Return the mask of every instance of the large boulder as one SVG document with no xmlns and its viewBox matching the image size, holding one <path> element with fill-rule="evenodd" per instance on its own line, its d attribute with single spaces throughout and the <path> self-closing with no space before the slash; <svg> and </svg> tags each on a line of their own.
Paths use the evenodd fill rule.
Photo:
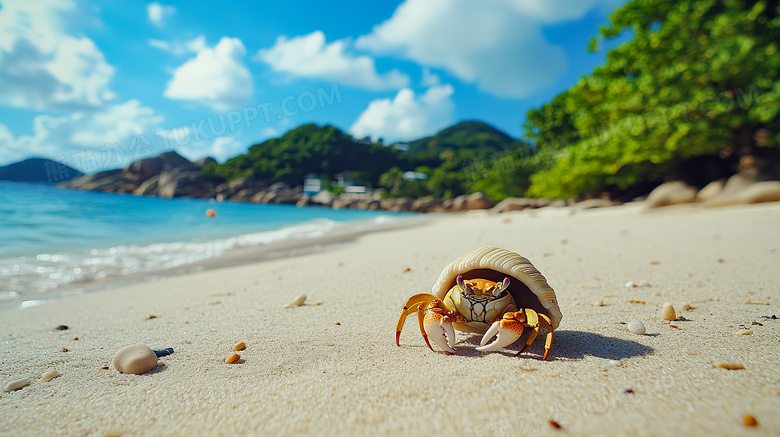
<svg viewBox="0 0 780 437">
<path fill-rule="evenodd" d="M 517 198 L 511 197 L 503 200 L 496 205 L 491 209 L 491 212 L 496 213 L 500 213 L 512 211 L 521 210 L 534 206 L 534 199 L 522 198 Z"/>
<path fill-rule="evenodd" d="M 476 192 L 466 196 L 465 201 L 465 208 L 468 210 L 475 210 L 488 209 L 492 208 L 495 204 L 481 192 Z"/>
<path fill-rule="evenodd" d="M 645 207 L 651 208 L 688 203 L 692 203 L 696 201 L 697 189 L 681 181 L 672 181 L 660 185 L 653 190 L 645 201 Z"/>
<path fill-rule="evenodd" d="M 738 173 L 728 179 L 721 192 L 709 199 L 703 203 L 706 207 L 711 207 L 742 204 L 759 203 L 773 201 L 780 201 L 780 181 L 761 181 L 757 182 L 751 177 Z"/>
<path fill-rule="evenodd" d="M 326 206 L 330 206 L 336 197 L 334 194 L 327 190 L 323 190 L 311 197 L 311 203 Z"/>
<path fill-rule="evenodd" d="M 441 202 L 432 196 L 427 196 L 414 200 L 410 207 L 411 211 L 423 213 L 428 212 L 434 208 L 441 205 Z"/>
<path fill-rule="evenodd" d="M 725 179 L 719 179 L 709 183 L 696 194 L 696 200 L 700 202 L 704 202 L 716 196 L 722 192 L 725 184 Z"/>
<path fill-rule="evenodd" d="M 128 185 L 123 176 L 123 171 L 120 169 L 115 169 L 98 173 L 81 176 L 72 180 L 64 185 L 70 188 L 74 188 L 86 190 L 111 191 L 116 191 Z"/>
<path fill-rule="evenodd" d="M 157 195 L 164 197 L 192 197 L 205 198 L 212 197 L 214 191 L 208 182 L 200 178 L 198 172 L 188 172 L 167 172 L 160 174 L 157 183 Z"/>
<path fill-rule="evenodd" d="M 199 171 L 199 167 L 175 152 L 167 152 L 156 157 L 135 161 L 126 168 L 123 174 L 125 179 L 129 182 L 139 185 L 148 179 L 163 172 L 178 171 Z"/>
</svg>

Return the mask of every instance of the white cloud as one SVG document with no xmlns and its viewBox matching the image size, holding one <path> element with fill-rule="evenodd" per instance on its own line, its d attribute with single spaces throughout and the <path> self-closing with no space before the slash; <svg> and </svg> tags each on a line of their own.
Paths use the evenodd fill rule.
<svg viewBox="0 0 780 437">
<path fill-rule="evenodd" d="M 478 88 L 500 97 L 526 97 L 551 85 L 565 73 L 567 66 L 566 54 L 563 49 L 550 43 L 542 33 L 542 23 L 558 22 L 580 18 L 597 4 L 614 3 L 619 0 L 495 0 L 488 3 L 469 0 L 406 0 L 396 10 L 390 19 L 374 27 L 371 33 L 357 39 L 355 46 L 379 54 L 394 54 L 417 62 L 424 66 L 446 69 L 466 82 L 476 84 Z"/>
<path fill-rule="evenodd" d="M 176 11 L 176 7 L 168 5 L 163 5 L 157 2 L 154 2 L 147 5 L 147 13 L 149 21 L 153 24 L 157 26 L 162 26 L 164 18 L 167 16 L 173 15 Z"/>
<path fill-rule="evenodd" d="M 75 2 L 67 0 L 20 1 L 4 1 L 0 10 L 0 96 L 0 104 L 13 107 L 43 110 L 72 110 L 101 107 L 116 96 L 108 86 L 115 70 L 105 61 L 105 57 L 92 40 L 83 36 L 75 37 L 65 33 L 66 17 L 75 13 Z"/>
<path fill-rule="evenodd" d="M 223 37 L 214 48 L 202 47 L 198 52 L 195 58 L 189 60 L 175 70 L 172 79 L 168 82 L 164 95 L 171 99 L 197 102 L 219 111 L 233 108 L 244 103 L 250 99 L 254 91 L 254 87 L 251 75 L 244 62 L 246 50 L 240 39 L 236 38 Z"/>
<path fill-rule="evenodd" d="M 257 55 L 258 59 L 267 63 L 276 71 L 286 73 L 292 76 L 299 77 L 314 78 L 335 81 L 359 88 L 374 90 L 398 89 L 407 86 L 409 82 L 408 76 L 395 69 L 381 75 L 377 72 L 374 59 L 365 55 L 357 56 L 347 53 L 348 41 L 343 39 L 326 44 L 325 35 L 320 31 L 316 31 L 309 34 L 288 39 L 284 36 L 280 36 L 273 47 L 259 51 Z"/>
<path fill-rule="evenodd" d="M 514 0 L 514 4 L 518 11 L 527 16 L 549 23 L 555 23 L 564 21 L 579 20 L 587 13 L 593 9 L 599 7 L 611 8 L 623 2 L 625 0 Z"/>
<path fill-rule="evenodd" d="M 381 137 L 386 140 L 393 141 L 403 141 L 415 139 L 431 134 L 453 123 L 454 119 L 454 104 L 451 98 L 454 88 L 448 84 L 430 87 L 425 93 L 417 97 L 411 89 L 405 88 L 399 91 L 394 99 L 385 98 L 372 101 L 348 131 L 357 138 L 371 136 L 374 141 Z"/>
<path fill-rule="evenodd" d="M 205 42 L 205 36 L 202 35 L 192 40 L 183 42 L 158 40 L 156 39 L 149 39 L 147 43 L 151 46 L 178 56 L 191 53 L 197 53 L 206 47 Z"/>
<path fill-rule="evenodd" d="M 121 104 L 107 106 L 104 110 L 86 113 L 79 112 L 61 116 L 39 115 L 33 119 L 33 135 L 24 135 L 14 138 L 5 126 L 0 123 L 0 148 L 5 152 L 1 158 L 6 163 L 16 161 L 29 156 L 40 156 L 53 158 L 64 157 L 63 162 L 78 168 L 89 171 L 98 171 L 118 167 L 133 160 L 145 145 L 140 143 L 130 148 L 130 139 L 143 134 L 150 141 L 155 138 L 152 131 L 156 129 L 164 118 L 155 114 L 153 109 L 143 106 L 136 100 L 131 100 Z M 80 156 L 85 153 L 93 155 L 99 168 L 84 168 L 85 164 L 80 162 Z M 108 162 L 107 148 L 122 151 L 113 157 L 121 158 L 120 162 Z M 117 146 L 106 146 L 113 144 Z"/>
<path fill-rule="evenodd" d="M 434 73 L 431 73 L 430 69 L 426 67 L 423 69 L 422 78 L 419 84 L 424 87 L 428 87 L 438 85 L 442 82 L 441 81 L 440 76 Z"/>
</svg>

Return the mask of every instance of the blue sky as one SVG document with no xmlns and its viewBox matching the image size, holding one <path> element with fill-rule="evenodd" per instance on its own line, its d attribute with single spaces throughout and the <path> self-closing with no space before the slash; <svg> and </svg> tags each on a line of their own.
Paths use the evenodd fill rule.
<svg viewBox="0 0 780 437">
<path fill-rule="evenodd" d="M 247 147 L 306 123 L 331 124 L 358 137 L 383 138 L 386 142 L 405 141 L 430 135 L 461 120 L 483 120 L 519 138 L 527 111 L 546 102 L 604 61 L 604 52 L 586 53 L 587 42 L 622 0 L 471 0 L 340 1 L 230 2 L 117 2 L 105 0 L 0 0 L 0 151 L 0 166 L 32 156 L 52 157 L 87 172 L 102 171 L 173 149 L 192 160 L 211 155 L 221 161 L 246 151 Z"/>
</svg>

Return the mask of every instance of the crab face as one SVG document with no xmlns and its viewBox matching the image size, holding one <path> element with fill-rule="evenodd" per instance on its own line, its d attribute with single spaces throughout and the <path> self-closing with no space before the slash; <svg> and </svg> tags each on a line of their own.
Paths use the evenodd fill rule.
<svg viewBox="0 0 780 437">
<path fill-rule="evenodd" d="M 501 318 L 505 312 L 516 310 L 513 298 L 506 290 L 509 284 L 508 277 L 502 282 L 495 282 L 478 278 L 464 281 L 459 275 L 457 284 L 449 290 L 443 301 L 448 309 L 457 311 L 463 318 L 464 322 L 455 327 L 460 330 L 483 332 L 487 330 L 493 322 Z"/>
</svg>

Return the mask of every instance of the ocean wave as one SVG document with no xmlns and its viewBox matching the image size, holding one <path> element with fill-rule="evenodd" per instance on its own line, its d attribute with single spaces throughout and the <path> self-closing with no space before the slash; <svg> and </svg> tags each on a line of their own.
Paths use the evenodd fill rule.
<svg viewBox="0 0 780 437">
<path fill-rule="evenodd" d="M 395 217 L 380 215 L 369 220 L 346 222 L 341 222 L 320 218 L 277 229 L 200 241 L 163 242 L 144 245 L 120 245 L 104 248 L 93 248 L 88 250 L 57 253 L 41 253 L 31 256 L 0 259 L 0 301 L 17 300 L 21 298 L 34 298 L 41 294 L 84 284 L 94 283 L 108 278 L 125 276 L 134 274 L 161 271 L 220 257 L 234 249 L 245 247 L 269 245 L 286 241 L 318 238 L 339 231 L 359 232 L 386 226 L 400 220 Z"/>
</svg>

